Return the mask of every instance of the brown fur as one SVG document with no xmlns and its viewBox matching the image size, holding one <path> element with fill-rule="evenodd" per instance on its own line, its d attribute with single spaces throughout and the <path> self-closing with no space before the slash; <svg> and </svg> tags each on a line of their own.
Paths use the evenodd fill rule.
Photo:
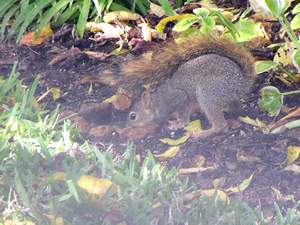
<svg viewBox="0 0 300 225">
<path fill-rule="evenodd" d="M 254 60 L 250 53 L 241 46 L 224 38 L 216 38 L 210 37 L 199 36 L 190 38 L 179 44 L 172 42 L 156 48 L 153 51 L 152 57 L 146 53 L 139 57 L 139 58 L 127 63 L 123 64 L 120 71 L 123 76 L 120 83 L 120 87 L 124 89 L 126 92 L 131 93 L 133 98 L 140 96 L 144 85 L 149 85 L 153 90 L 171 76 L 181 64 L 198 56 L 212 53 L 227 57 L 237 63 L 241 68 L 244 74 L 251 77 L 255 74 L 253 64 L 254 66 Z"/>
</svg>

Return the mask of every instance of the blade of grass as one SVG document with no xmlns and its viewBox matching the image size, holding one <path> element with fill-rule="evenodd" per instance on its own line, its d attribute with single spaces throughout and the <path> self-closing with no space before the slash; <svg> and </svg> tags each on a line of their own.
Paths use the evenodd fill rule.
<svg viewBox="0 0 300 225">
<path fill-rule="evenodd" d="M 82 39 L 85 29 L 85 28 L 89 13 L 91 4 L 91 0 L 84 0 L 82 6 L 81 12 L 77 23 L 77 30 L 78 34 Z"/>
<path fill-rule="evenodd" d="M 4 34 L 9 21 L 10 20 L 12 16 L 14 16 L 16 12 L 19 8 L 16 4 L 15 6 L 11 7 L 10 9 L 4 16 L 0 26 L 1 28 L 0 35 L 3 36 Z"/>
<path fill-rule="evenodd" d="M 13 26 L 13 31 L 16 31 L 20 25 L 21 25 L 20 29 L 19 29 L 17 37 L 17 41 L 20 41 L 21 36 L 22 36 L 30 24 L 35 20 L 37 15 L 53 1 L 51 0 L 39 0 L 32 3 L 24 10 L 24 11 L 16 20 L 15 24 Z"/>
<path fill-rule="evenodd" d="M 68 4 L 69 4 L 69 0 L 62 0 L 58 2 L 57 2 L 42 15 L 42 18 L 39 24 L 37 30 L 39 31 L 36 33 L 39 33 L 50 21 L 55 15 L 59 13 L 59 11 L 63 8 Z"/>
</svg>

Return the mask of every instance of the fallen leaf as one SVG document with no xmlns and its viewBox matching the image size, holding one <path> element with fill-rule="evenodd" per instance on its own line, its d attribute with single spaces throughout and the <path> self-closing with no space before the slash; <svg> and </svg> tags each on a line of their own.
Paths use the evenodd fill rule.
<svg viewBox="0 0 300 225">
<path fill-rule="evenodd" d="M 112 182 L 108 179 L 102 178 L 97 178 L 93 176 L 84 175 L 80 177 L 80 178 L 77 182 L 78 186 L 80 187 L 88 193 L 94 195 L 96 195 L 100 198 L 98 199 L 102 199 L 102 198 L 110 188 L 112 186 Z"/>
<path fill-rule="evenodd" d="M 153 155 L 160 160 L 164 160 L 175 157 L 178 153 L 180 151 L 180 147 L 178 146 L 175 146 L 171 147 L 163 153 L 161 154 L 159 154 Z"/>
<path fill-rule="evenodd" d="M 215 170 L 215 168 L 213 167 L 193 167 L 189 168 L 180 168 L 179 170 L 179 174 L 182 175 L 190 174 L 195 173 L 203 172 L 209 170 Z"/>
<path fill-rule="evenodd" d="M 110 56 L 111 55 L 102 52 L 90 51 L 82 51 L 91 59 L 103 60 Z"/>
<path fill-rule="evenodd" d="M 62 217 L 48 214 L 44 215 L 50 220 L 51 225 L 64 225 L 64 221 Z"/>
<path fill-rule="evenodd" d="M 217 189 L 224 185 L 225 181 L 226 181 L 226 177 L 221 177 L 214 179 L 212 183 L 215 190 L 216 189 Z"/>
<path fill-rule="evenodd" d="M 231 187 L 227 189 L 226 188 L 226 192 L 230 192 L 235 193 L 242 192 L 246 189 L 248 188 L 251 183 L 253 178 L 253 173 L 251 176 L 243 181 L 242 182 L 241 184 L 236 187 Z"/>
<path fill-rule="evenodd" d="M 211 197 L 216 195 L 218 198 L 219 199 L 224 202 L 229 202 L 229 198 L 226 192 L 225 192 L 221 190 L 212 189 L 208 189 L 206 190 L 201 190 L 201 193 L 206 196 Z"/>
<path fill-rule="evenodd" d="M 166 13 L 164 9 L 160 6 L 151 2 L 150 3 L 150 11 L 155 15 L 158 17 L 162 17 L 162 16 L 166 15 Z"/>
<path fill-rule="evenodd" d="M 185 18 L 195 17 L 195 15 L 193 14 L 179 14 L 181 15 L 176 15 L 167 17 L 162 19 L 156 26 L 155 28 L 157 31 L 162 33 L 164 30 L 166 26 L 169 22 L 177 21 L 181 20 Z"/>
<path fill-rule="evenodd" d="M 193 120 L 195 121 L 190 121 L 192 122 L 188 123 L 188 125 L 183 129 L 186 130 L 189 135 L 195 135 L 199 134 L 203 131 L 202 127 L 201 122 L 200 120 Z"/>
<path fill-rule="evenodd" d="M 183 135 L 183 136 L 177 139 L 173 139 L 167 138 L 160 139 L 161 142 L 165 144 L 172 145 L 170 146 L 175 146 L 180 145 L 184 143 L 188 140 L 190 136 L 188 135 Z"/>
<path fill-rule="evenodd" d="M 287 149 L 287 158 L 286 160 L 287 164 L 291 164 L 296 161 L 299 157 L 300 153 L 300 146 L 289 146 Z"/>
<path fill-rule="evenodd" d="M 148 23 L 142 23 L 138 25 L 141 27 L 143 39 L 146 41 L 152 41 L 152 37 L 151 28 Z"/>
<path fill-rule="evenodd" d="M 237 160 L 241 162 L 260 162 L 261 160 L 260 158 L 255 156 L 249 155 L 245 155 L 239 152 L 238 152 L 236 156 Z"/>
<path fill-rule="evenodd" d="M 107 23 L 101 23 L 89 22 L 86 24 L 86 28 L 90 30 L 92 32 L 102 32 L 106 34 L 108 33 L 112 36 L 111 37 L 119 38 L 121 34 L 122 36 L 124 33 L 124 29 L 123 29 L 119 26 L 114 25 Z"/>
<path fill-rule="evenodd" d="M 280 47 L 277 51 L 276 55 L 274 57 L 273 61 L 276 63 L 280 63 L 284 65 L 285 66 L 292 64 L 292 48 L 286 44 L 284 46 Z"/>
<path fill-rule="evenodd" d="M 289 171 L 294 172 L 300 174 L 300 166 L 299 166 L 295 164 L 291 164 L 287 166 L 283 169 L 286 171 Z"/>
<path fill-rule="evenodd" d="M 51 66 L 56 64 L 62 61 L 68 59 L 66 58 L 71 58 L 82 53 L 80 49 L 76 47 L 72 47 L 72 48 L 66 50 L 61 52 L 62 53 L 57 54 L 54 58 L 53 56 L 53 59 L 47 64 Z"/>
<path fill-rule="evenodd" d="M 53 99 L 56 100 L 60 98 L 61 96 L 60 92 L 62 91 L 58 88 L 52 87 L 53 88 L 49 88 L 51 89 L 49 90 L 52 95 Z"/>
<path fill-rule="evenodd" d="M 38 34 L 35 32 L 30 32 L 26 34 L 21 38 L 20 43 L 20 44 L 30 46 L 36 46 L 41 44 L 45 42 L 46 38 L 47 38 L 53 35 L 53 31 L 50 26 L 50 24 L 45 27 L 41 29 L 40 33 Z"/>
<path fill-rule="evenodd" d="M 247 116 L 245 117 L 241 117 L 240 115 L 239 120 L 240 120 L 245 123 L 256 127 L 262 128 L 262 129 L 267 127 L 267 125 L 262 121 L 258 119 L 255 119 L 255 120 Z"/>
<path fill-rule="evenodd" d="M 139 14 L 127 11 L 116 11 L 108 13 L 103 17 L 103 21 L 107 23 L 115 21 L 124 21 L 133 20 L 137 20 L 142 17 Z"/>
</svg>

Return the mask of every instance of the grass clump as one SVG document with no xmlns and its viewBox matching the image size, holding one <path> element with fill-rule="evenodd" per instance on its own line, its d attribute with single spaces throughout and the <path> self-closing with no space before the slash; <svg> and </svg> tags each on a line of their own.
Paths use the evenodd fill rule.
<svg viewBox="0 0 300 225">
<path fill-rule="evenodd" d="M 294 208 L 283 214 L 279 207 L 275 205 L 276 217 L 268 219 L 260 209 L 254 209 L 239 201 L 223 202 L 217 196 L 211 197 L 202 197 L 187 201 L 186 194 L 195 192 L 197 188 L 189 179 L 178 176 L 177 170 L 164 167 L 155 160 L 150 152 L 143 161 L 136 153 L 133 145 L 129 145 L 122 156 L 117 159 L 107 152 L 102 151 L 86 142 L 79 144 L 80 137 L 73 126 L 67 121 L 58 123 L 57 111 L 49 113 L 36 103 L 34 95 L 38 82 L 37 78 L 30 87 L 24 87 L 14 71 L 9 78 L 1 78 L 0 87 L 0 101 L 1 105 L 0 116 L 0 139 L 1 143 L 0 152 L 0 207 L 1 215 L 0 224 L 65 224 L 79 225 L 84 224 L 140 224 L 187 224 L 192 225 L 200 224 L 245 225 L 264 224 L 293 225 L 299 224 L 300 213 Z"/>
</svg>

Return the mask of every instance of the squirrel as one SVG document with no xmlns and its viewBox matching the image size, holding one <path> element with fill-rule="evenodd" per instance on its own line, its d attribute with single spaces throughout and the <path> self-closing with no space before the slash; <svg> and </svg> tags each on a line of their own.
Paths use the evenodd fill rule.
<svg viewBox="0 0 300 225">
<path fill-rule="evenodd" d="M 224 38 L 220 38 L 204 36 L 194 36 L 178 44 L 172 42 L 154 50 L 152 54 L 146 53 L 135 60 L 121 65 L 120 71 L 123 75 L 123 82 L 119 85 L 126 90 L 137 90 L 138 93 L 132 93 L 132 95 L 139 98 L 135 100 L 128 115 L 127 127 L 138 127 L 152 124 L 153 123 L 161 124 L 168 121 L 171 123 L 174 118 L 178 128 L 182 127 L 189 122 L 191 114 L 198 111 L 204 113 L 211 126 L 210 128 L 201 132 L 198 136 L 200 138 L 205 138 L 214 134 L 227 130 L 227 123 L 224 117 L 223 111 L 232 105 L 231 103 L 235 102 L 245 97 L 250 91 L 255 79 L 254 59 L 249 51 L 236 43 Z"/>
</svg>

